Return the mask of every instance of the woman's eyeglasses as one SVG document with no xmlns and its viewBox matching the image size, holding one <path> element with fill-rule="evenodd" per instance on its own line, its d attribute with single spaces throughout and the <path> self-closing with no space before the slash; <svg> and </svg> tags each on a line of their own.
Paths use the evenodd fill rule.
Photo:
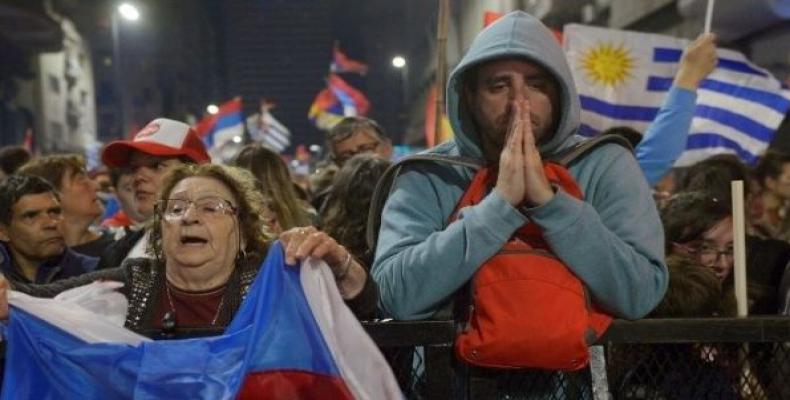
<svg viewBox="0 0 790 400">
<path fill-rule="evenodd" d="M 190 206 L 194 206 L 195 211 L 199 216 L 209 218 L 216 218 L 225 215 L 231 215 L 236 214 L 237 208 L 230 201 L 217 197 L 207 197 L 196 200 L 176 199 L 168 199 L 161 201 L 158 205 L 160 211 L 164 219 L 169 220 L 174 220 L 183 218 Z"/>
</svg>

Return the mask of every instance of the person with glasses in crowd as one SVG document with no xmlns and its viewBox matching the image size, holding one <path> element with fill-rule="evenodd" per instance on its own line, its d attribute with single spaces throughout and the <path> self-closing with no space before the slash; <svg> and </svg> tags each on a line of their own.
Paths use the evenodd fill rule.
<svg viewBox="0 0 790 400">
<path fill-rule="evenodd" d="M 344 118 L 327 133 L 327 140 L 331 164 L 320 169 L 330 171 L 332 176 L 349 160 L 355 155 L 365 153 L 372 154 L 390 160 L 392 153 L 392 145 L 390 140 L 376 121 L 365 117 L 353 116 Z M 321 216 L 327 194 L 332 188 L 332 183 L 313 189 L 311 202 Z"/>
<path fill-rule="evenodd" d="M 373 153 L 385 159 L 389 159 L 392 152 L 392 147 L 391 142 L 377 122 L 371 119 L 363 117 L 354 116 L 344 118 L 336 125 L 331 129 L 327 136 L 331 159 L 338 167 L 342 167 L 344 163 L 357 154 L 366 153 Z"/>
<path fill-rule="evenodd" d="M 229 324 L 248 291 L 269 248 L 270 239 L 261 216 L 262 197 L 250 172 L 238 168 L 211 164 L 177 166 L 162 182 L 160 194 L 155 201 L 155 209 L 148 243 L 149 257 L 127 259 L 120 267 L 99 271 L 49 285 L 34 285 L 12 282 L 10 288 L 41 297 L 49 297 L 68 289 L 99 280 L 119 281 L 125 285 L 119 290 L 128 298 L 128 311 L 125 326 L 134 331 L 157 338 L 162 335 L 179 337 L 221 332 Z M 348 301 L 363 292 L 367 275 L 365 271 L 346 249 L 323 232 L 303 227 L 287 231 L 280 237 L 288 264 L 311 257 L 325 261 L 334 273 L 341 296 Z M 8 283 L 0 278 L 0 320 L 8 317 L 7 293 Z"/>
<path fill-rule="evenodd" d="M 700 264 L 712 270 L 721 283 L 731 278 L 734 263 L 733 258 L 733 223 L 730 206 L 723 201 L 701 192 L 688 192 L 675 195 L 661 211 L 662 222 L 664 226 L 667 251 L 667 255 L 677 254 L 693 258 Z"/>
<path fill-rule="evenodd" d="M 735 317 L 736 309 L 732 280 L 733 258 L 733 224 L 729 204 L 707 193 L 695 191 L 678 193 L 670 197 L 660 212 L 665 231 L 666 260 L 669 272 L 669 284 L 665 296 L 656 308 L 648 316 L 652 318 L 682 318 Z M 700 398 L 738 398 L 737 387 L 726 366 L 734 364 L 730 354 L 723 349 L 708 345 L 672 344 L 648 348 L 622 356 L 627 357 L 626 368 L 615 373 L 611 378 L 612 385 L 620 392 L 639 390 L 649 398 L 693 399 Z M 651 376 L 650 382 L 645 383 L 641 376 Z M 676 367 L 681 365 L 688 369 L 681 370 Z M 694 371 L 693 378 L 687 371 Z"/>
<path fill-rule="evenodd" d="M 747 216 L 746 259 L 750 314 L 775 315 L 780 308 L 781 298 L 784 292 L 780 290 L 780 282 L 790 260 L 790 243 L 777 239 L 762 237 L 749 230 L 749 223 L 760 222 Z M 696 163 L 685 172 L 679 186 L 679 192 L 700 192 L 718 200 L 722 204 L 729 208 L 732 203 L 731 196 L 731 181 L 742 181 L 744 185 L 744 193 L 747 203 L 747 210 L 752 201 L 759 203 L 760 194 L 755 191 L 756 183 L 751 179 L 748 167 L 733 154 L 720 154 Z M 718 256 L 720 261 L 729 255 L 720 254 L 714 257 L 713 251 L 701 251 L 707 255 L 706 260 Z"/>
</svg>

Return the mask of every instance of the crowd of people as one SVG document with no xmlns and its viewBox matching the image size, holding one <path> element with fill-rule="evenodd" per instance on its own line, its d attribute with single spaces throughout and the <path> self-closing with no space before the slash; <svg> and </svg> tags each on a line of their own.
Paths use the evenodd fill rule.
<svg viewBox="0 0 790 400">
<path fill-rule="evenodd" d="M 548 178 L 542 164 L 579 144 L 580 104 L 566 57 L 553 35 L 540 21 L 516 11 L 482 32 L 449 77 L 447 107 L 455 138 L 427 152 L 476 159 L 495 172 L 481 202 L 456 210 L 457 203 L 476 174 L 475 169 L 437 162 L 405 165 L 397 174 L 382 212 L 376 248 L 364 241 L 372 196 L 378 180 L 391 165 L 392 142 L 374 120 L 349 116 L 327 133 L 329 156 L 305 188 L 294 183 L 287 165 L 277 153 L 254 143 L 242 149 L 231 165 L 212 164 L 201 139 L 189 125 L 162 117 L 151 122 L 130 139 L 107 144 L 101 155 L 117 204 L 117 211 L 107 216 L 94 171 L 87 171 L 83 157 L 74 154 L 31 156 L 18 147 L 0 150 L 0 317 L 8 318 L 7 288 L 45 297 L 100 279 L 124 282 L 122 290 L 129 300 L 126 327 L 151 337 L 219 331 L 232 320 L 274 239 L 282 242 L 288 264 L 311 257 L 324 260 L 333 272 L 342 297 L 358 318 L 430 319 L 442 314 L 487 259 L 498 252 L 527 222 L 537 224 L 549 248 L 587 288 L 595 305 L 616 318 L 734 316 L 733 263 L 733 222 L 729 184 L 734 179 L 747 183 L 747 263 L 750 311 L 754 314 L 790 314 L 790 181 L 790 155 L 770 149 L 753 169 L 734 156 L 719 155 L 682 170 L 670 169 L 684 148 L 699 84 L 715 67 L 715 35 L 703 35 L 688 46 L 663 108 L 645 135 L 614 129 L 603 134 L 626 135 L 635 149 L 615 143 L 602 144 L 567 167 L 584 196 L 572 197 Z"/>
</svg>

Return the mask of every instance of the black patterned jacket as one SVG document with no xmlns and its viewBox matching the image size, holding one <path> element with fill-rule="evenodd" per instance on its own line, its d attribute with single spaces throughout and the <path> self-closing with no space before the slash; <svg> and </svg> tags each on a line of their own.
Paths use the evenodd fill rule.
<svg viewBox="0 0 790 400">
<path fill-rule="evenodd" d="M 161 321 L 153 321 L 154 315 L 161 298 L 165 293 L 165 276 L 163 267 L 157 267 L 152 259 L 144 258 L 126 259 L 121 267 L 102 270 L 49 284 L 44 285 L 12 284 L 13 289 L 38 297 L 53 297 L 66 290 L 91 283 L 98 280 L 107 280 L 120 282 L 125 285 L 118 290 L 128 298 L 128 311 L 125 325 L 128 329 L 151 336 L 161 325 Z M 260 262 L 256 260 L 236 267 L 228 282 L 217 321 L 217 327 L 224 327 L 229 324 L 246 295 L 257 274 Z"/>
</svg>

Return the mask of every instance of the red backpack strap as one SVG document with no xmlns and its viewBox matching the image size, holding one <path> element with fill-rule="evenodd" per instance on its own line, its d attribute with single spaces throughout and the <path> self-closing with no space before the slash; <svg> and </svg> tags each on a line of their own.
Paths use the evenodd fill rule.
<svg viewBox="0 0 790 400">
<path fill-rule="evenodd" d="M 477 172 L 456 206 L 454 210 L 448 219 L 448 224 L 456 220 L 459 211 L 464 207 L 477 204 L 481 201 L 489 191 L 492 186 L 492 182 L 496 175 L 495 171 L 489 167 L 481 169 Z"/>
<path fill-rule="evenodd" d="M 455 221 L 458 213 L 462 208 L 480 203 L 482 200 L 490 191 L 494 187 L 497 174 L 496 168 L 491 167 L 482 168 L 477 172 L 456 206 L 447 223 Z M 544 172 L 549 182 L 560 187 L 566 192 L 579 199 L 583 199 L 583 195 L 579 187 L 567 169 L 561 165 L 553 162 L 544 162 Z"/>
</svg>

